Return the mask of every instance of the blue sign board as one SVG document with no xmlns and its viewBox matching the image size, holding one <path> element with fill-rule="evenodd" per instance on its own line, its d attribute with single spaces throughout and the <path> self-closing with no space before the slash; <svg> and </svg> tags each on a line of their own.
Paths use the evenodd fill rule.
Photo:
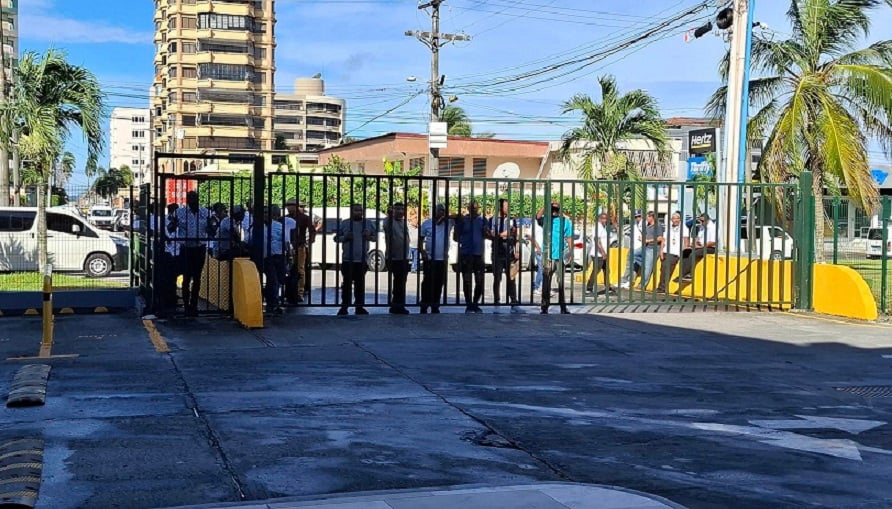
<svg viewBox="0 0 892 509">
<path fill-rule="evenodd" d="M 872 177 L 876 182 L 878 186 L 883 186 L 886 182 L 889 176 L 889 172 L 885 171 L 881 169 L 872 169 L 870 173 Z"/>
<path fill-rule="evenodd" d="M 692 180 L 697 175 L 712 175 L 712 169 L 705 156 L 695 156 L 693 157 L 689 157 L 687 161 L 687 180 Z"/>
</svg>

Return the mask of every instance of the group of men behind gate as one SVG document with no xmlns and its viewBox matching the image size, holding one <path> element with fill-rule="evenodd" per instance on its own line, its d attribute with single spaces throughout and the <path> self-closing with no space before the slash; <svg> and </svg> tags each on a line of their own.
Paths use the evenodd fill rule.
<svg viewBox="0 0 892 509">
<path fill-rule="evenodd" d="M 537 212 L 533 232 L 520 239 L 520 222 L 510 215 L 509 199 L 499 199 L 497 212 L 489 218 L 482 215 L 477 200 L 467 202 L 467 214 L 449 214 L 445 203 L 435 204 L 432 217 L 425 219 L 417 230 L 410 224 L 405 203 L 393 203 L 381 225 L 385 241 L 390 293 L 388 299 L 391 314 L 407 314 L 407 278 L 413 270 L 415 251 L 421 257 L 422 277 L 418 302 L 420 313 L 439 313 L 444 302 L 451 242 L 458 245 L 457 265 L 467 314 L 483 313 L 480 306 L 484 298 L 485 244 L 491 243 L 492 293 L 495 313 L 501 309 L 503 291 L 511 312 L 520 312 L 517 281 L 524 241 L 531 246 L 537 271 L 532 288 L 534 295 L 541 295 L 540 312 L 549 313 L 554 280 L 561 313 L 568 313 L 564 278 L 574 261 L 574 223 L 555 202 Z M 190 191 L 183 206 L 171 203 L 158 223 L 156 278 L 160 311 L 172 311 L 177 305 L 176 279 L 182 277 L 181 297 L 186 316 L 197 316 L 202 273 L 208 256 L 221 261 L 253 256 L 264 276 L 264 297 L 267 313 L 283 313 L 284 304 L 298 305 L 307 298 L 309 253 L 322 222 L 308 213 L 305 206 L 294 199 L 286 201 L 284 214 L 276 205 L 264 207 L 264 240 L 262 253 L 252 253 L 253 220 L 250 203 L 229 208 L 219 202 L 208 209 L 200 206 L 198 192 Z M 659 261 L 662 265 L 656 291 L 665 292 L 675 268 L 680 265 L 679 283 L 688 282 L 696 263 L 708 253 L 715 253 L 717 236 L 714 222 L 705 214 L 700 215 L 695 236 L 676 211 L 665 228 L 652 212 L 637 212 L 630 228 L 627 264 L 619 286 L 628 289 L 640 274 L 640 289 L 647 289 Z M 358 315 L 369 314 L 365 307 L 365 286 L 371 244 L 378 238 L 378 222 L 366 217 L 363 205 L 352 204 L 350 217 L 338 223 L 333 240 L 340 244 L 341 304 L 338 315 L 347 315 L 351 306 Z M 602 275 L 605 287 L 600 293 L 616 293 L 610 281 L 608 215 L 601 212 L 592 229 L 590 251 L 586 261 L 591 274 L 585 283 L 586 294 L 593 294 Z M 552 228 L 545 234 L 548 221 Z"/>
</svg>

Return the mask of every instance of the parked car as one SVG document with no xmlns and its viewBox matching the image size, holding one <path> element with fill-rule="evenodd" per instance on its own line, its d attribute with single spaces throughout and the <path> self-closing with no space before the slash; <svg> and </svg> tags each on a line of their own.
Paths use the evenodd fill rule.
<svg viewBox="0 0 892 509">
<path fill-rule="evenodd" d="M 129 243 L 127 239 L 114 236 L 91 225 L 68 208 L 48 208 L 46 217 L 48 258 L 54 269 L 61 272 L 85 272 L 88 277 L 104 277 L 116 270 L 127 269 L 129 254 Z M 37 208 L 0 208 L 0 271 L 38 271 Z"/>
<path fill-rule="evenodd" d="M 877 258 L 881 258 L 883 254 L 883 239 L 882 241 L 883 233 L 882 228 L 870 228 L 867 233 L 866 258 L 870 259 Z M 892 225 L 890 225 L 887 231 L 886 254 L 887 258 L 892 258 Z"/>
<path fill-rule="evenodd" d="M 122 209 L 117 209 L 119 210 L 115 210 L 115 220 L 112 229 L 116 232 L 129 230 L 131 222 L 130 211 Z"/>
<path fill-rule="evenodd" d="M 88 221 L 96 227 L 104 229 L 110 229 L 113 227 L 115 220 L 114 210 L 110 206 L 104 205 L 95 205 L 90 208 L 88 216 Z"/>
<path fill-rule="evenodd" d="M 317 232 L 316 239 L 311 249 L 311 263 L 317 265 L 337 265 L 341 257 L 341 245 L 334 240 L 339 224 L 342 220 L 351 218 L 350 207 L 325 207 L 307 211 L 312 216 L 316 216 L 321 223 L 321 230 Z M 386 270 L 386 242 L 383 230 L 383 221 L 386 217 L 384 213 L 371 209 L 366 209 L 365 217 L 373 221 L 378 231 L 377 239 L 372 239 L 368 256 L 369 270 L 378 272 Z"/>
<path fill-rule="evenodd" d="M 748 237 L 749 233 L 749 228 L 741 228 L 741 253 L 752 253 L 753 257 L 769 260 L 779 261 L 793 258 L 793 246 L 794 242 L 792 238 L 784 229 L 777 226 L 764 225 L 762 226 L 754 226 L 752 243 Z"/>
</svg>

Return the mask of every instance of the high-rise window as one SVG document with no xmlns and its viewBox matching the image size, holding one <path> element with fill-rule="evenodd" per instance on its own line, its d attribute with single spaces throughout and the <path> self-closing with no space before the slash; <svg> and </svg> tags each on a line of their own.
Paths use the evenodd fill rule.
<svg viewBox="0 0 892 509">
<path fill-rule="evenodd" d="M 203 13 L 198 15 L 198 29 L 205 29 L 236 30 L 242 30 L 253 31 L 255 26 L 253 18 L 245 16 L 219 14 L 213 13 Z"/>
<path fill-rule="evenodd" d="M 251 81 L 254 77 L 253 67 L 244 65 L 228 64 L 200 64 L 198 74 L 201 79 L 214 79 L 232 81 Z"/>
</svg>

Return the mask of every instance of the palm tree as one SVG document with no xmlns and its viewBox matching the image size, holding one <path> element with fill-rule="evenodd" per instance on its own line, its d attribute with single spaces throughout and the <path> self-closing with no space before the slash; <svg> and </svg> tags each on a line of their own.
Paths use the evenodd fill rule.
<svg viewBox="0 0 892 509">
<path fill-rule="evenodd" d="M 39 183 L 37 187 L 38 223 L 38 254 L 40 271 L 45 270 L 47 259 L 46 221 L 44 192 L 55 163 L 60 158 L 61 149 L 75 127 L 80 128 L 87 144 L 88 164 L 95 161 L 103 147 L 103 136 L 101 124 L 104 112 L 104 97 L 96 78 L 88 69 L 68 63 L 65 53 L 51 49 L 42 55 L 35 52 L 24 52 L 14 70 L 13 92 L 11 98 L 0 106 L 0 129 L 6 130 L 0 139 L 11 139 L 18 135 L 18 151 L 34 170 Z"/>
<path fill-rule="evenodd" d="M 74 171 L 76 164 L 75 156 L 71 152 L 67 151 L 59 158 L 58 167 L 62 174 L 56 177 L 58 181 L 55 186 L 63 187 L 71 177 Z"/>
<path fill-rule="evenodd" d="M 867 148 L 869 139 L 879 141 L 888 157 L 892 154 L 892 41 L 881 41 L 862 49 L 855 49 L 870 27 L 871 11 L 885 4 L 892 4 L 889 0 L 792 0 L 787 14 L 792 26 L 791 38 L 783 40 L 769 40 L 757 37 L 753 39 L 752 70 L 759 76 L 750 82 L 750 103 L 757 111 L 748 122 L 751 140 L 767 138 L 759 168 L 760 177 L 770 182 L 788 182 L 798 178 L 800 171 L 809 170 L 814 174 L 814 193 L 819 201 L 824 189 L 836 181 L 844 183 L 850 196 L 867 211 L 875 210 L 879 194 L 870 173 Z M 720 87 L 707 104 L 707 112 L 718 119 L 725 114 L 726 87 Z M 816 236 L 819 246 L 823 238 L 825 222 L 823 206 L 816 206 Z M 727 83 L 730 59 L 727 54 L 720 67 L 721 78 Z M 817 261 L 823 261 L 823 249 L 817 249 Z"/>
<path fill-rule="evenodd" d="M 653 145 L 661 159 L 668 151 L 666 126 L 660 115 L 656 99 L 644 90 L 639 89 L 620 95 L 615 78 L 609 74 L 598 79 L 601 91 L 601 102 L 597 103 L 587 94 L 578 94 L 563 104 L 563 114 L 582 113 L 582 126 L 568 130 L 564 135 L 560 155 L 565 162 L 572 162 L 578 149 L 582 150 L 581 162 L 577 170 L 578 177 L 586 182 L 586 194 L 593 195 L 595 190 L 591 182 L 595 177 L 596 166 L 600 178 L 611 180 L 639 182 L 641 178 L 638 167 L 619 151 L 620 143 L 634 139 L 646 139 Z M 647 199 L 645 186 L 632 185 L 625 189 L 610 185 L 605 188 L 612 221 L 617 222 L 615 206 L 616 199 L 622 198 L 630 204 L 644 204 Z"/>
<path fill-rule="evenodd" d="M 465 111 L 461 107 L 453 106 L 448 106 L 440 113 L 440 121 L 447 123 L 447 133 L 451 136 L 463 136 L 470 137 L 472 134 L 472 125 L 470 119 Z"/>
</svg>

